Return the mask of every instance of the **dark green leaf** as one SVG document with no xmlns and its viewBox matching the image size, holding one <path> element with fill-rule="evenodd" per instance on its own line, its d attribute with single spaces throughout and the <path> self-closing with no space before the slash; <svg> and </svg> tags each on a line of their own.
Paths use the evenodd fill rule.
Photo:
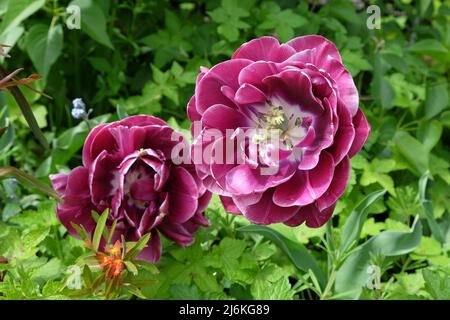
<svg viewBox="0 0 450 320">
<path fill-rule="evenodd" d="M 308 251 L 302 244 L 293 242 L 280 234 L 280 233 L 270 228 L 265 226 L 253 225 L 249 225 L 237 229 L 241 232 L 254 233 L 260 234 L 273 242 L 286 254 L 296 267 L 305 272 L 311 269 L 320 283 L 323 288 L 325 284 L 325 277 L 322 271 L 318 265 L 316 261 Z"/>
<path fill-rule="evenodd" d="M 352 243 L 358 240 L 364 223 L 366 221 L 368 212 L 367 210 L 373 203 L 384 195 L 386 191 L 385 190 L 381 190 L 372 193 L 366 196 L 353 210 L 350 215 L 347 219 L 345 224 L 342 230 L 341 237 L 341 241 L 340 250 L 343 254 L 348 250 Z"/>
<path fill-rule="evenodd" d="M 354 299 L 358 298 L 361 292 L 362 288 L 366 283 L 368 278 L 368 269 L 371 260 L 371 256 L 384 256 L 389 257 L 402 255 L 413 251 L 419 245 L 422 233 L 422 226 L 417 216 L 410 232 L 385 231 L 370 239 L 359 247 L 357 250 L 348 257 L 339 269 L 336 276 L 335 288 L 336 294 L 343 294 L 343 298 Z"/>
</svg>

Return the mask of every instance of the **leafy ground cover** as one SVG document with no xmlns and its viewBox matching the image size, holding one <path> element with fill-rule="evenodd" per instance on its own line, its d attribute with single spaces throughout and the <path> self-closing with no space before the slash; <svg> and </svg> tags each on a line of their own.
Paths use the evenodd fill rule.
<svg viewBox="0 0 450 320">
<path fill-rule="evenodd" d="M 448 2 L 439 0 L 351 1 L 235 1 L 92 1 L 2 0 L 0 4 L 0 43 L 12 46 L 3 48 L 11 57 L 1 57 L 1 65 L 9 71 L 24 67 L 23 74 L 40 74 L 44 77 L 21 88 L 37 122 L 30 126 L 30 118 L 7 90 L 0 92 L 0 168 L 0 211 L 0 299 L 102 299 L 106 298 L 189 299 L 450 299 L 450 170 L 449 136 L 450 118 L 448 82 L 450 58 L 450 7 Z M 351 160 L 351 178 L 344 195 L 339 201 L 332 220 L 322 228 L 250 225 L 243 217 L 226 214 L 216 196 L 205 213 L 212 225 L 197 232 L 194 246 L 182 248 L 168 242 L 163 244 L 163 257 L 155 266 L 133 259 L 143 243 L 128 243 L 133 252 L 122 255 L 126 248 L 109 248 L 102 267 L 93 250 L 103 234 L 107 239 L 109 231 L 102 227 L 100 215 L 96 240 L 82 240 L 69 236 L 55 215 L 56 201 L 50 195 L 48 174 L 65 172 L 81 163 L 81 148 L 90 129 L 97 124 L 140 113 L 159 116 L 175 128 L 188 134 L 189 124 L 186 114 L 186 105 L 194 90 L 195 78 L 201 65 L 209 67 L 228 58 L 242 43 L 263 35 L 274 35 L 284 42 L 297 35 L 320 34 L 335 42 L 358 88 L 362 107 L 372 127 L 371 135 L 363 150 Z M 366 8 L 371 4 L 379 5 L 381 16 L 381 29 L 368 29 Z M 71 14 L 65 10 L 71 4 L 81 7 L 81 29 L 69 29 L 66 24 Z M 72 101 L 80 97 L 91 112 L 82 119 L 73 118 Z M 120 270 L 121 279 L 109 275 L 104 270 Z M 117 268 L 109 268 L 116 257 L 120 261 Z"/>
</svg>

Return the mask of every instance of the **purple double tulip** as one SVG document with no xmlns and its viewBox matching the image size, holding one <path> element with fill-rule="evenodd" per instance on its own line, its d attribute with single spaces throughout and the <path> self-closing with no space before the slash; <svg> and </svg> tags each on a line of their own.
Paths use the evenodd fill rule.
<svg viewBox="0 0 450 320">
<path fill-rule="evenodd" d="M 263 37 L 244 44 L 235 52 L 232 58 L 209 69 L 202 67 L 198 77 L 195 92 L 188 105 L 188 115 L 193 124 L 194 142 L 192 146 L 162 120 L 151 116 L 132 116 L 120 121 L 97 126 L 90 132 L 83 149 L 83 165 L 73 169 L 71 173 L 51 175 L 52 185 L 64 201 L 57 206 L 58 217 L 71 233 L 75 233 L 71 223 L 82 225 L 89 233 L 96 227 L 91 213 L 110 209 L 108 224 L 118 221 L 113 241 L 124 235 L 127 241 L 135 241 L 150 231 L 151 238 L 141 257 L 155 263 L 161 256 L 161 234 L 183 246 L 193 243 L 193 233 L 201 226 L 209 226 L 204 213 L 213 193 L 218 193 L 227 212 L 243 215 L 256 224 L 284 223 L 290 226 L 297 226 L 303 223 L 310 227 L 320 227 L 331 217 L 337 201 L 342 195 L 348 182 L 350 170 L 349 160 L 361 149 L 369 135 L 370 127 L 359 106 L 358 94 L 351 75 L 343 65 L 338 51 L 334 44 L 320 36 L 301 36 L 282 45 L 273 37 Z M 199 149 L 201 153 L 200 161 L 191 161 Z M 184 151 L 182 155 L 172 152 L 176 149 Z"/>
<path fill-rule="evenodd" d="M 232 145 L 237 153 L 243 154 L 244 161 L 216 161 L 196 163 L 197 172 L 207 189 L 220 195 L 225 208 L 231 213 L 242 214 L 252 222 L 258 224 L 284 223 L 294 227 L 305 222 L 310 227 L 320 227 L 331 217 L 337 200 L 343 193 L 348 182 L 350 169 L 349 159 L 361 149 L 369 134 L 371 128 L 359 107 L 358 93 L 351 75 L 343 65 L 338 51 L 334 44 L 323 37 L 314 35 L 298 37 L 282 45 L 274 37 L 263 37 L 244 44 L 236 51 L 231 59 L 216 65 L 210 69 L 202 68 L 197 80 L 195 92 L 188 105 L 189 119 L 200 124 L 192 150 L 209 148 L 213 153 L 222 151 L 223 145 Z M 238 134 L 255 128 L 263 132 L 237 142 Z M 257 143 L 259 156 L 256 160 L 250 157 L 250 150 Z M 212 129 L 222 131 L 223 137 L 212 139 L 209 133 Z M 263 169 L 277 166 L 274 174 L 263 174 Z M 274 143 L 268 139 L 275 131 L 279 140 Z M 231 130 L 234 134 L 226 134 Z"/>
<path fill-rule="evenodd" d="M 57 208 L 57 214 L 60 220 L 71 233 L 76 233 L 71 223 L 81 225 L 90 233 L 96 226 L 91 214 L 92 210 L 100 213 L 109 208 L 108 226 L 117 221 L 113 242 L 123 234 L 127 241 L 136 241 L 143 235 L 150 232 L 151 237 L 147 247 L 140 257 L 154 263 L 161 257 L 161 246 L 160 233 L 183 247 L 194 242 L 193 233 L 201 226 L 209 226 L 208 222 L 204 216 L 204 212 L 211 198 L 211 193 L 206 190 L 192 165 L 180 163 L 172 158 L 172 150 L 178 143 L 189 145 L 186 140 L 171 129 L 163 120 L 150 116 L 141 115 L 129 117 L 123 120 L 95 127 L 88 136 L 83 149 L 83 165 L 72 170 L 70 174 L 56 174 L 51 176 L 52 185 L 64 201 Z"/>
</svg>

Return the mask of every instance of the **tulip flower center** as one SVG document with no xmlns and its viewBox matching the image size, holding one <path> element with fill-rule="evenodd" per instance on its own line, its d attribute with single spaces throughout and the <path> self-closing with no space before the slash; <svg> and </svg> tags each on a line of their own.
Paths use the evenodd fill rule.
<svg viewBox="0 0 450 320">
<path fill-rule="evenodd" d="M 286 150 L 291 150 L 301 141 L 305 134 L 305 129 L 302 125 L 303 119 L 305 115 L 301 113 L 299 109 L 289 106 L 283 106 L 279 104 L 267 103 L 264 112 L 258 112 L 257 120 L 256 132 L 251 141 L 256 144 L 264 145 L 268 143 L 271 145 L 278 143 L 278 148 Z"/>
<path fill-rule="evenodd" d="M 128 205 L 133 206 L 139 209 L 144 210 L 147 208 L 151 201 L 155 201 L 157 197 L 154 188 L 154 172 L 147 166 L 137 163 L 133 167 L 130 172 L 126 174 L 124 182 L 124 194 L 127 199 Z"/>
</svg>

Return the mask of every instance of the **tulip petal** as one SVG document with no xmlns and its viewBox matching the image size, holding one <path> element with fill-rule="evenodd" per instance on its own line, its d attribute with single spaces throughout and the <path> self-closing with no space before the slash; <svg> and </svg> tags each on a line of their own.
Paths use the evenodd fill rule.
<svg viewBox="0 0 450 320">
<path fill-rule="evenodd" d="M 239 209 L 247 219 L 256 224 L 262 224 L 264 225 L 283 222 L 291 218 L 298 211 L 298 207 L 281 207 L 274 204 L 272 200 L 274 191 L 273 187 L 272 189 L 265 191 L 261 198 L 257 203 L 247 206 L 240 207 L 237 203 Z"/>
<path fill-rule="evenodd" d="M 327 152 L 322 152 L 317 166 L 313 169 L 309 171 L 302 171 L 298 170 L 290 180 L 276 187 L 273 200 L 275 204 L 284 207 L 288 207 L 296 205 L 301 206 L 307 205 L 313 202 L 324 194 L 330 185 L 333 176 L 334 164 L 332 156 Z"/>
<path fill-rule="evenodd" d="M 353 119 L 353 124 L 355 128 L 355 138 L 348 153 L 350 158 L 354 156 L 358 152 L 359 152 L 362 147 L 366 141 L 370 133 L 370 126 L 363 112 L 359 108 L 357 113 Z"/>
<path fill-rule="evenodd" d="M 257 39 L 254 39 L 240 46 L 233 55 L 232 59 L 248 59 L 254 61 L 258 61 L 262 60 L 266 61 L 281 62 L 285 60 L 295 53 L 295 50 L 290 46 L 284 44 L 280 45 L 280 44 L 276 38 L 268 36 L 264 36 Z"/>
<path fill-rule="evenodd" d="M 286 181 L 295 174 L 296 166 L 296 162 L 286 161 L 281 163 L 279 168 L 272 167 L 274 170 L 278 169 L 275 174 L 262 175 L 264 168 L 253 168 L 247 164 L 242 164 L 237 166 L 228 172 L 226 176 L 226 182 L 227 188 L 232 194 L 241 195 L 257 192 L 261 192 L 267 189 L 278 185 Z"/>
<path fill-rule="evenodd" d="M 254 86 L 248 83 L 246 83 L 241 86 L 238 89 L 234 98 L 235 101 L 240 104 L 249 104 L 253 103 L 262 102 L 266 100 L 267 98 L 266 96 L 261 90 Z"/>
<path fill-rule="evenodd" d="M 243 68 L 251 63 L 251 60 L 241 59 L 235 59 L 233 60 L 229 60 L 218 64 L 208 71 L 199 82 L 196 88 L 196 93 L 195 91 L 197 111 L 202 115 L 210 106 L 217 104 L 223 104 L 231 107 L 235 106 L 233 102 L 222 93 L 221 89 L 224 85 L 229 86 L 232 90 L 237 90 L 239 86 L 237 79 L 240 72 Z"/>
<path fill-rule="evenodd" d="M 290 40 L 287 44 L 299 52 L 309 49 L 316 49 L 316 55 L 315 53 L 316 60 L 313 62 L 319 62 L 324 59 L 328 56 L 330 56 L 339 61 L 342 61 L 338 50 L 334 44 L 330 41 L 322 36 L 318 35 L 308 35 L 306 36 L 301 36 Z"/>
<path fill-rule="evenodd" d="M 176 167 L 172 169 L 170 180 L 169 203 L 169 210 L 168 219 L 174 222 L 181 223 L 185 222 L 195 214 L 198 204 L 198 191 L 196 182 L 188 171 L 181 167 Z"/>
<path fill-rule="evenodd" d="M 217 104 L 212 106 L 203 114 L 202 121 L 202 125 L 207 128 L 212 128 L 220 130 L 224 133 L 226 129 L 234 129 L 238 127 L 244 127 L 248 126 L 249 120 L 238 110 L 221 104 Z"/>
</svg>

